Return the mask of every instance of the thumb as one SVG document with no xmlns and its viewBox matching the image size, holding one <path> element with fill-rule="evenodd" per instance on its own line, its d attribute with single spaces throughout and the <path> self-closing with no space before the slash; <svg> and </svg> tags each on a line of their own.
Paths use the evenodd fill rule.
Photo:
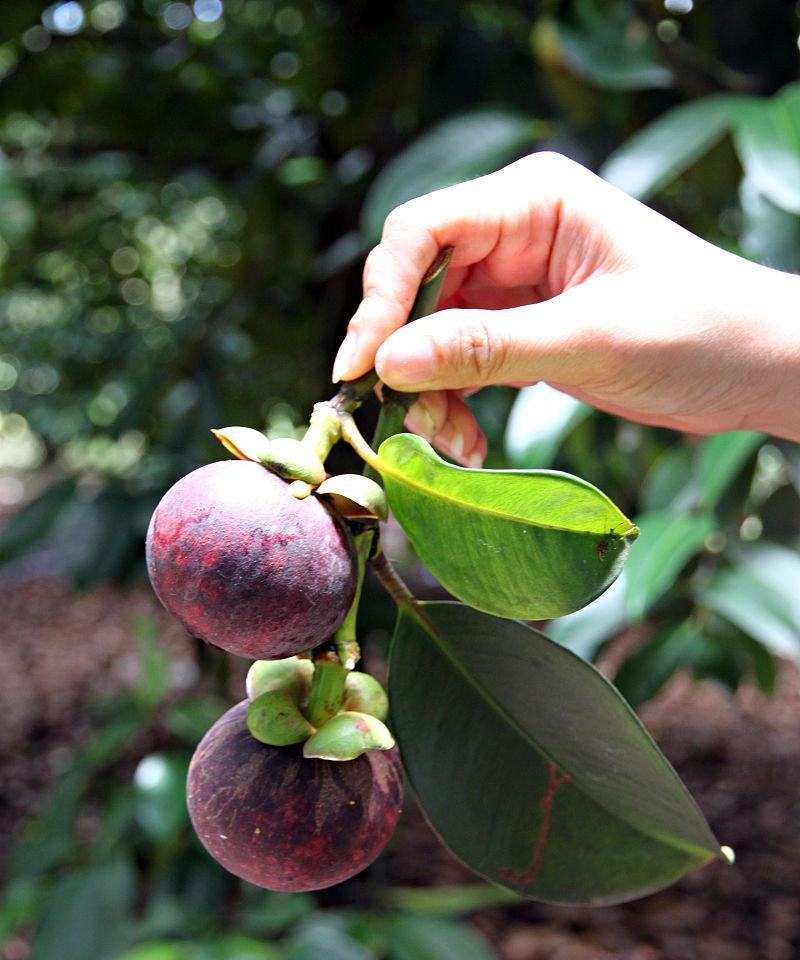
<svg viewBox="0 0 800 960">
<path fill-rule="evenodd" d="M 543 380 L 576 386 L 598 378 L 602 359 L 598 354 L 604 352 L 597 318 L 604 313 L 598 289 L 592 294 L 582 288 L 594 284 L 586 283 L 544 303 L 503 310 L 454 309 L 442 311 L 408 324 L 387 338 L 377 352 L 375 366 L 378 376 L 389 386 L 399 390 L 414 391 L 479 387 L 494 384 Z M 586 318 L 594 318 L 590 328 Z"/>
</svg>

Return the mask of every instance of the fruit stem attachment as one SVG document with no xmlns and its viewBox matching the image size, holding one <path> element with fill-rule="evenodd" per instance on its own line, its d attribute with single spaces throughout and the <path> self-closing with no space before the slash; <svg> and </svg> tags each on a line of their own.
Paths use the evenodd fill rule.
<svg viewBox="0 0 800 960">
<path fill-rule="evenodd" d="M 380 461 L 376 453 L 367 442 L 361 433 L 352 415 L 348 413 L 343 413 L 340 418 L 342 439 L 351 445 L 357 454 L 370 466 L 377 472 L 377 468 Z"/>
<path fill-rule="evenodd" d="M 307 706 L 304 712 L 307 720 L 314 727 L 318 729 L 341 710 L 344 696 L 344 688 L 347 672 L 334 651 L 323 648 L 314 654 L 314 672 Z"/>
<path fill-rule="evenodd" d="M 342 623 L 333 636 L 333 641 L 339 660 L 347 671 L 352 670 L 360 658 L 360 649 L 357 638 L 357 617 L 366 569 L 367 560 L 371 551 L 376 528 L 376 524 L 370 523 L 359 533 L 354 536 L 357 567 L 357 584 L 353 601 Z"/>
</svg>

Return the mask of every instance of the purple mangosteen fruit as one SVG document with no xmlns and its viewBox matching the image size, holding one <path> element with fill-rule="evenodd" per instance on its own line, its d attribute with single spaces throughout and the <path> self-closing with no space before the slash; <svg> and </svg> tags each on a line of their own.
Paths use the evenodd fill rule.
<svg viewBox="0 0 800 960">
<path fill-rule="evenodd" d="M 342 622 L 354 598 L 357 576 L 353 542 L 346 525 L 315 496 L 300 500 L 288 493 L 288 483 L 257 463 L 236 460 L 208 464 L 183 477 L 163 496 L 154 513 L 147 533 L 147 564 L 152 586 L 164 606 L 184 625 L 188 632 L 232 653 L 255 659 L 286 658 L 327 640 Z"/>
<path fill-rule="evenodd" d="M 402 800 L 402 775 L 397 749 L 367 752 L 353 760 L 342 762 L 303 758 L 301 747 L 273 747 L 257 741 L 247 729 L 247 700 L 228 710 L 203 737 L 190 763 L 187 785 L 188 806 L 194 829 L 207 851 L 228 871 L 250 882 L 271 890 L 297 892 L 326 888 L 350 878 L 373 862 L 387 843 L 399 817 Z"/>
</svg>

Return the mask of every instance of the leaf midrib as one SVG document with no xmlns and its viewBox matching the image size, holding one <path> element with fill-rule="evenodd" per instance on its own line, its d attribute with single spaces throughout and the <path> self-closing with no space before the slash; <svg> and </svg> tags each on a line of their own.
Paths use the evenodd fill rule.
<svg viewBox="0 0 800 960">
<path fill-rule="evenodd" d="M 613 818 L 624 822 L 640 833 L 666 845 L 682 851 L 701 855 L 707 859 L 713 859 L 715 855 L 705 848 L 669 835 L 662 834 L 660 830 L 649 830 L 620 815 L 609 807 L 606 803 L 596 798 L 583 785 L 579 777 L 550 755 L 517 721 L 478 681 L 462 662 L 450 651 L 449 646 L 433 623 L 429 621 L 434 626 L 435 634 L 430 634 L 437 647 L 489 707 L 508 723 L 510 727 L 546 761 L 554 764 L 570 776 L 571 781 L 577 788 Z M 421 621 L 416 622 L 427 632 Z M 681 788 L 686 789 L 681 782 Z"/>
<path fill-rule="evenodd" d="M 582 528 L 573 528 L 540 522 L 535 520 L 527 520 L 514 515 L 505 514 L 487 507 L 459 500 L 439 491 L 434 491 L 417 481 L 409 479 L 406 475 L 388 465 L 379 455 L 377 461 L 381 475 L 388 475 L 398 482 L 406 485 L 448 503 L 507 521 L 521 525 L 554 530 L 570 533 L 585 534 L 589 536 L 608 536 L 623 540 L 636 527 L 621 512 L 617 511 L 624 521 L 629 522 L 629 528 L 625 533 L 620 534 L 610 531 L 595 532 Z M 520 471 L 510 470 L 496 472 L 519 475 Z M 597 489 L 596 494 L 601 497 L 606 497 Z M 611 506 L 617 509 L 609 499 Z M 449 466 L 442 461 L 443 466 Z"/>
</svg>

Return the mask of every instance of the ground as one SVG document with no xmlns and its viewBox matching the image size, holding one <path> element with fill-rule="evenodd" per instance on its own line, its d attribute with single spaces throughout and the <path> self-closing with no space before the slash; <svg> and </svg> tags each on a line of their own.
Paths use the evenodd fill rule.
<svg viewBox="0 0 800 960">
<path fill-rule="evenodd" d="M 475 912 L 470 919 L 495 945 L 502 960 L 792 960 L 800 955 L 800 672 L 786 664 L 776 696 L 768 700 L 747 687 L 734 697 L 709 684 L 695 684 L 680 675 L 641 716 L 700 804 L 720 841 L 736 849 L 735 867 L 715 864 L 692 874 L 667 891 L 625 906 L 600 909 L 554 907 L 528 902 Z M 197 674 L 195 644 L 159 609 L 146 588 L 96 588 L 76 596 L 57 578 L 38 574 L 0 582 L 0 716 L 0 856 L 4 858 L 24 816 L 37 807 L 55 775 L 69 763 L 72 749 L 91 730 L 84 704 L 130 682 L 138 663 L 130 628 L 133 620 L 144 615 L 157 617 L 172 658 L 171 680 L 176 689 L 193 684 Z M 386 856 L 386 872 L 390 883 L 405 885 L 465 883 L 473 876 L 446 853 L 410 803 L 402 829 Z"/>
</svg>

